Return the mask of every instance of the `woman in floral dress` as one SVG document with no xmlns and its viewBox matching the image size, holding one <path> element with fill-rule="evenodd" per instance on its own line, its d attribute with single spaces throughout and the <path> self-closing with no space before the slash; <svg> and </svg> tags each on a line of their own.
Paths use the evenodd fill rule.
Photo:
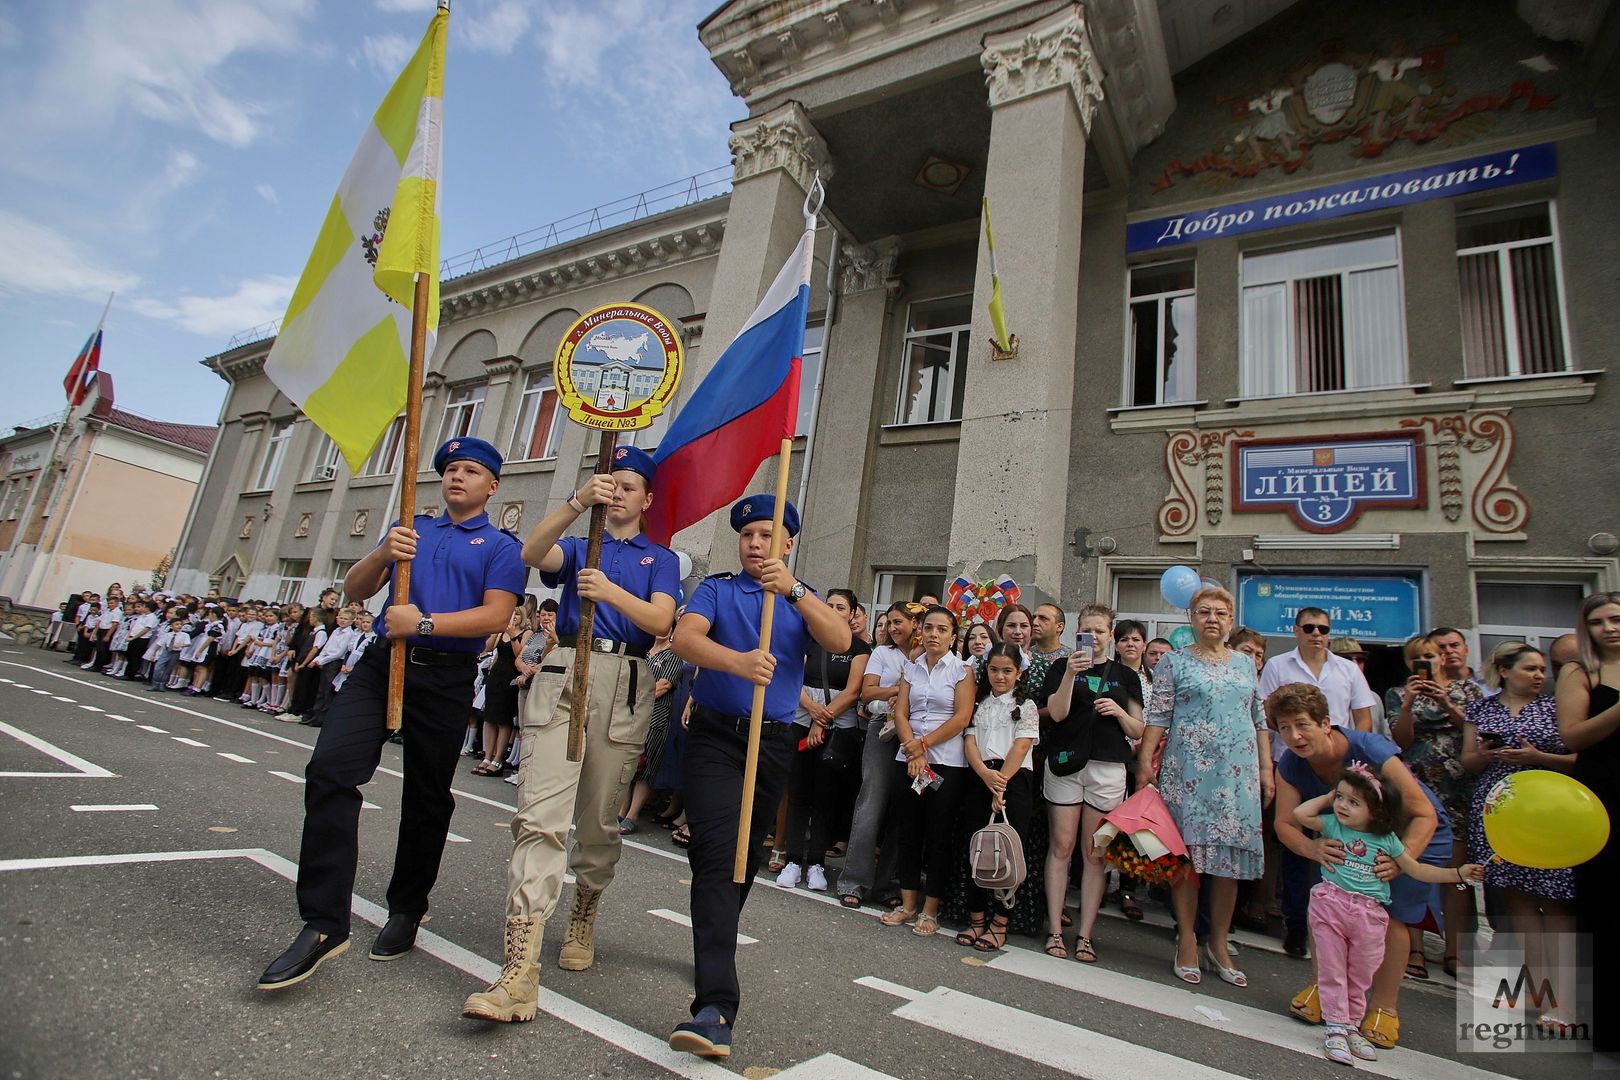
<svg viewBox="0 0 1620 1080">
<path fill-rule="evenodd" d="M 1402 752 L 1402 759 L 1417 778 L 1437 794 L 1449 818 L 1453 837 L 1467 836 L 1476 780 L 1462 762 L 1465 709 L 1483 696 L 1478 684 L 1468 679 L 1447 679 L 1436 643 L 1428 636 L 1420 635 L 1407 640 L 1402 651 L 1411 674 L 1405 684 L 1388 689 L 1385 701 L 1392 737 Z M 1443 966 L 1447 974 L 1456 977 L 1459 937 L 1470 923 L 1472 891 L 1442 890 L 1445 943 Z M 1411 928 L 1407 975 L 1420 979 L 1427 979 L 1421 928 Z M 1460 842 L 1453 847 L 1453 866 L 1467 862 L 1468 849 Z"/>
<path fill-rule="evenodd" d="M 1240 987 L 1248 985 L 1244 974 L 1233 967 L 1227 942 L 1239 881 L 1261 878 L 1264 868 L 1262 809 L 1271 802 L 1275 789 L 1268 734 L 1253 661 L 1225 644 L 1233 623 L 1234 599 L 1224 588 L 1206 587 L 1196 592 L 1189 605 L 1197 638 L 1192 645 L 1164 656 L 1155 670 L 1137 768 L 1138 788 L 1155 782 L 1186 844 L 1195 871 L 1173 889 L 1173 905 L 1179 933 L 1173 973 L 1186 983 L 1202 981 L 1194 927 L 1201 879 L 1208 879 L 1210 928 L 1204 952 L 1221 979 Z M 1154 769 L 1155 751 L 1164 744 L 1162 765 Z"/>
</svg>

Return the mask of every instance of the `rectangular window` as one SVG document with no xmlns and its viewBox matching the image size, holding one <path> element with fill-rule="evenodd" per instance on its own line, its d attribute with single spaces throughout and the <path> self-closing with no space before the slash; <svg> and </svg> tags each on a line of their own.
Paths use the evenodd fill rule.
<svg viewBox="0 0 1620 1080">
<path fill-rule="evenodd" d="M 1124 405 L 1145 406 L 1194 400 L 1196 389 L 1196 302 L 1194 262 L 1187 261 L 1133 268 L 1130 272 L 1128 334 Z"/>
<path fill-rule="evenodd" d="M 293 428 L 293 420 L 277 421 L 269 430 L 265 450 L 255 482 L 253 491 L 271 490 L 277 481 L 291 437 Z"/>
<path fill-rule="evenodd" d="M 1147 627 L 1149 639 L 1157 637 L 1169 640 L 1174 630 L 1188 628 L 1185 611 L 1172 608 L 1164 600 L 1160 592 L 1159 576 L 1147 577 L 1115 576 L 1113 584 L 1112 607 L 1117 611 L 1117 619 L 1133 619 L 1141 622 Z"/>
<path fill-rule="evenodd" d="M 371 456 L 364 465 L 360 475 L 367 476 L 391 475 L 397 471 L 403 442 L 404 417 L 397 417 L 380 439 Z"/>
<path fill-rule="evenodd" d="M 451 438 L 475 435 L 487 388 L 483 385 L 455 387 L 449 391 L 439 442 L 440 445 Z"/>
<path fill-rule="evenodd" d="M 656 416 L 648 427 L 627 433 L 618 440 L 621 444 L 633 445 L 651 453 L 658 445 L 669 426 L 673 416 L 673 407 L 666 407 L 665 411 Z"/>
<path fill-rule="evenodd" d="M 1566 369 L 1559 278 L 1550 207 L 1545 203 L 1464 213 L 1457 216 L 1458 269 L 1465 371 L 1468 378 L 1506 377 L 1560 372 Z"/>
<path fill-rule="evenodd" d="M 799 436 L 808 436 L 815 406 L 815 389 L 821 366 L 821 357 L 825 326 L 819 323 L 807 326 L 803 348 L 797 416 L 795 434 Z"/>
<path fill-rule="evenodd" d="M 1477 581 L 1478 627 L 1478 655 L 1470 662 L 1477 672 L 1484 670 L 1495 647 L 1505 641 L 1525 641 L 1545 651 L 1557 637 L 1574 630 L 1580 604 L 1587 591 L 1579 582 L 1487 580 Z"/>
<path fill-rule="evenodd" d="M 514 461 L 552 458 L 556 456 L 562 412 L 559 407 L 559 396 L 549 372 L 536 370 L 528 373 L 520 404 L 509 456 Z"/>
<path fill-rule="evenodd" d="M 348 573 L 358 561 L 353 559 L 334 559 L 332 563 L 332 587 L 343 593 L 344 581 Z"/>
<path fill-rule="evenodd" d="M 971 295 L 914 303 L 910 307 L 904 344 L 902 373 L 894 422 L 899 425 L 928 423 L 960 419 L 971 318 Z"/>
<path fill-rule="evenodd" d="M 896 601 L 915 601 L 926 595 L 943 599 L 945 578 L 943 572 L 919 571 L 901 571 L 897 572 L 879 572 L 876 577 L 874 600 L 874 609 L 880 612 Z"/>
<path fill-rule="evenodd" d="M 1397 235 L 1390 232 L 1332 242 L 1245 255 L 1242 260 L 1241 361 L 1240 395 L 1247 397 L 1361 389 L 1402 384 L 1406 378 L 1404 311 Z"/>
<path fill-rule="evenodd" d="M 308 482 L 330 481 L 335 478 L 340 454 L 337 446 L 330 436 L 322 431 L 311 459 L 311 463 L 307 478 Z"/>
<path fill-rule="evenodd" d="M 279 580 L 275 602 L 282 604 L 299 601 L 308 577 L 310 566 L 309 560 L 285 560 L 281 561 Z"/>
</svg>

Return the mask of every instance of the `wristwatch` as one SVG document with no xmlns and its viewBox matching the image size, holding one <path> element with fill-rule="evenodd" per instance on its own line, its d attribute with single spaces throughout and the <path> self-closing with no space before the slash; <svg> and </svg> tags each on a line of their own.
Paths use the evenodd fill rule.
<svg viewBox="0 0 1620 1080">
<path fill-rule="evenodd" d="M 433 616 L 424 613 L 417 626 L 417 636 L 425 638 L 433 636 L 434 630 Z"/>
<path fill-rule="evenodd" d="M 789 604 L 796 605 L 807 593 L 807 587 L 801 582 L 796 582 L 794 586 L 785 594 L 785 598 Z"/>
</svg>

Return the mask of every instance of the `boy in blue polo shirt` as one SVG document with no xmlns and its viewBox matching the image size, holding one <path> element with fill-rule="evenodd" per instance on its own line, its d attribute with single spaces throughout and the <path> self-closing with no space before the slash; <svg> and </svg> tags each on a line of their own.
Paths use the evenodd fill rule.
<svg viewBox="0 0 1620 1080">
<path fill-rule="evenodd" d="M 739 919 L 753 877 L 764 832 L 773 822 L 796 740 L 793 721 L 803 681 L 803 658 L 812 639 L 831 654 L 846 652 L 852 643 L 849 622 L 793 577 L 782 560 L 769 557 L 776 497 L 756 494 L 734 504 L 729 520 L 738 534 L 742 573 L 711 575 L 697 586 L 678 624 L 673 646 L 680 658 L 698 667 L 684 760 L 686 812 L 692 838 L 689 849 L 695 992 L 690 1020 L 677 1025 L 669 1040 L 671 1048 L 710 1057 L 728 1057 L 740 996 L 734 953 Z M 745 883 L 737 886 L 732 877 L 754 686 L 766 687 Z M 758 649 L 765 591 L 783 598 L 775 607 L 769 652 Z M 784 506 L 785 558 L 799 529 L 799 513 L 790 502 Z"/>
<path fill-rule="evenodd" d="M 526 585 L 518 540 L 491 523 L 484 509 L 498 487 L 502 457 L 488 441 L 465 437 L 449 440 L 433 458 L 446 511 L 440 517 L 416 516 L 411 527 L 396 523 L 384 540 L 347 573 L 343 592 L 362 601 L 389 587 L 384 617 L 387 639 L 404 639 L 407 646 L 403 733 L 406 763 L 394 874 L 387 894 L 389 917 L 373 944 L 371 959 L 393 960 L 411 950 L 438 871 L 454 805 L 450 789 L 472 693 L 477 658 L 487 637 L 505 627 Z M 357 865 L 361 786 L 372 779 L 389 733 L 386 727 L 390 643 L 379 641 L 366 651 L 328 712 L 305 773 L 305 819 L 296 892 L 305 928 L 259 978 L 259 989 L 281 989 L 308 978 L 324 959 L 348 948 L 351 896 Z M 413 562 L 408 598 L 394 595 L 394 566 L 401 561 Z"/>
</svg>

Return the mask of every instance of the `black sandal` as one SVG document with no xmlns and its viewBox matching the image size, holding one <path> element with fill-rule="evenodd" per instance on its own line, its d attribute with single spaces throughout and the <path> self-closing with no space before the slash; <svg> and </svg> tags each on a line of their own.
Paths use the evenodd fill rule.
<svg viewBox="0 0 1620 1080">
<path fill-rule="evenodd" d="M 1429 976 L 1424 955 L 1421 950 L 1410 950 L 1409 959 L 1405 969 L 1405 976 L 1420 980 L 1427 980 Z M 1417 957 L 1415 962 L 1410 958 Z"/>
<path fill-rule="evenodd" d="M 862 905 L 862 900 L 859 895 L 851 893 L 841 894 L 840 902 L 843 907 L 851 909 L 859 909 Z"/>
<path fill-rule="evenodd" d="M 684 848 L 689 847 L 691 842 L 691 838 L 688 825 L 683 824 L 676 827 L 671 834 L 671 840 L 676 846 Z"/>
<path fill-rule="evenodd" d="M 1085 963 L 1096 963 L 1098 958 L 1090 939 L 1085 937 L 1077 937 L 1075 949 L 1073 958 L 1077 961 Z"/>
<path fill-rule="evenodd" d="M 999 913 L 993 916 L 987 928 L 973 943 L 973 948 L 980 952 L 1001 951 L 1005 946 L 1009 923 L 1009 919 L 1007 915 Z"/>
<path fill-rule="evenodd" d="M 1145 913 L 1130 893 L 1122 893 L 1120 901 L 1120 909 L 1127 919 L 1131 921 L 1139 921 L 1143 919 Z"/>
<path fill-rule="evenodd" d="M 968 927 L 957 934 L 955 938 L 956 944 L 963 947 L 973 947 L 986 932 L 988 923 L 984 912 L 970 915 L 970 922 Z"/>
</svg>

